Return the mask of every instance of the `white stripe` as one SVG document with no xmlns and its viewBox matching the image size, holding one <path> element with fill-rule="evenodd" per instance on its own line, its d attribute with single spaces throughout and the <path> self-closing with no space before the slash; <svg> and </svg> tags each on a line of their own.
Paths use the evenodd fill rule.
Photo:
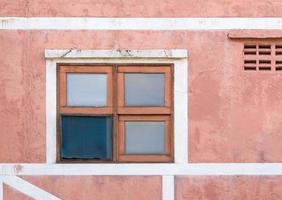
<svg viewBox="0 0 282 200">
<path fill-rule="evenodd" d="M 58 200 L 60 199 L 55 196 L 28 182 L 18 177 L 14 176 L 4 176 L 3 179 L 4 183 L 14 188 L 18 191 L 34 199 L 43 200 Z"/>
<path fill-rule="evenodd" d="M 162 200 L 174 200 L 174 176 L 162 176 Z"/>
<path fill-rule="evenodd" d="M 53 84 L 46 84 L 46 135 L 46 162 L 49 163 L 55 163 L 56 161 L 56 125 L 57 127 L 56 118 L 56 64 L 49 60 L 46 64 L 46 78 L 47 82 L 51 83 L 55 83 Z M 50 95 L 50 94 L 54 94 L 55 95 Z"/>
<path fill-rule="evenodd" d="M 4 199 L 4 195 L 3 197 L 4 194 L 3 189 L 3 183 L 1 175 L 0 177 L 0 200 L 3 200 Z"/>
<path fill-rule="evenodd" d="M 232 29 L 282 29 L 282 18 L 96 18 L 74 17 L 33 17 L 29 18 L 21 17 L 0 17 L 0 29 L 10 29 L 33 30 L 209 30 Z"/>
<path fill-rule="evenodd" d="M 0 172 L 5 170 L 6 174 L 0 173 L 0 175 L 50 175 L 98 175 L 134 175 L 138 176 L 147 175 L 218 175 L 282 175 L 282 163 L 266 163 L 262 164 L 256 163 L 248 163 L 244 164 L 240 163 L 222 164 L 150 164 L 145 164 L 0 164 Z"/>
<path fill-rule="evenodd" d="M 174 119 L 174 162 L 180 164 L 184 164 L 188 163 L 188 90 L 188 66 L 187 59 L 182 59 L 174 61 Z"/>
</svg>

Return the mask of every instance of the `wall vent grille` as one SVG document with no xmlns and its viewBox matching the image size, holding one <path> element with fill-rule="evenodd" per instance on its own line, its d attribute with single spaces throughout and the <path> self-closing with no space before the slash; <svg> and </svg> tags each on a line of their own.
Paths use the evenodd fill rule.
<svg viewBox="0 0 282 200">
<path fill-rule="evenodd" d="M 251 71 L 271 71 L 273 70 L 278 71 L 282 71 L 282 44 L 266 43 L 260 44 L 262 43 L 248 43 L 244 45 L 243 53 L 244 57 L 244 70 Z"/>
</svg>

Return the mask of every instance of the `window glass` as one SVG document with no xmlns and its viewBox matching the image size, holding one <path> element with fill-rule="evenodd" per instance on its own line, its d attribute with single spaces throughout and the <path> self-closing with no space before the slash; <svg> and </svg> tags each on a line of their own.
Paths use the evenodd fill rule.
<svg viewBox="0 0 282 200">
<path fill-rule="evenodd" d="M 165 79 L 164 74 L 149 74 L 125 73 L 125 105 L 128 106 L 164 106 L 164 81 Z"/>
<path fill-rule="evenodd" d="M 65 158 L 74 159 L 91 159 L 108 160 L 112 158 L 112 117 L 101 117 L 97 116 L 93 117 L 87 116 L 62 116 L 61 119 L 62 128 L 61 143 L 61 157 L 67 159 Z"/>
<path fill-rule="evenodd" d="M 70 106 L 92 106 L 99 107 L 106 106 L 107 104 L 107 75 L 105 74 L 95 74 L 71 73 L 67 73 L 67 105 Z"/>
<path fill-rule="evenodd" d="M 165 123 L 163 122 L 125 122 L 125 153 L 128 154 L 164 154 L 165 152 Z"/>
</svg>

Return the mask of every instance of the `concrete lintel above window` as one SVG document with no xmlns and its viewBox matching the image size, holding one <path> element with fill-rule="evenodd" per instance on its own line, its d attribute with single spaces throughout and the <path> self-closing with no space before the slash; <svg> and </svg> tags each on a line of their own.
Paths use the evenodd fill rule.
<svg viewBox="0 0 282 200">
<path fill-rule="evenodd" d="M 186 58 L 188 57 L 187 52 L 188 51 L 183 49 L 163 50 L 158 50 L 160 49 L 152 50 L 133 50 L 125 49 L 103 50 L 84 50 L 76 49 L 54 50 L 47 50 L 49 49 L 45 50 L 45 58 L 48 59 L 72 58 L 166 58 L 179 59 Z"/>
</svg>

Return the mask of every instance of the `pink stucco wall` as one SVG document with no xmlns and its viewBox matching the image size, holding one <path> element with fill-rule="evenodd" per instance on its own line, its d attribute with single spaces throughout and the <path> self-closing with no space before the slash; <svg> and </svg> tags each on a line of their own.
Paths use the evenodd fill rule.
<svg viewBox="0 0 282 200">
<path fill-rule="evenodd" d="M 274 200 L 280 200 L 282 197 L 282 188 L 281 184 L 282 178 L 281 176 L 194 176 L 190 177 L 186 176 L 176 177 L 176 188 L 175 194 L 176 200 L 267 200 L 265 199 Z"/>
<path fill-rule="evenodd" d="M 166 49 L 183 48 L 188 50 L 189 76 L 189 162 L 282 162 L 282 137 L 281 133 L 282 127 L 280 114 L 282 110 L 281 101 L 281 72 L 250 72 L 242 70 L 242 49 L 244 40 L 229 40 L 226 31 L 80 31 L 16 31 L 0 30 L 0 55 L 1 59 L 0 72 L 1 77 L 0 110 L 1 125 L 0 156 L 0 162 L 45 162 L 45 139 L 46 133 L 45 120 L 45 68 L 44 49 L 61 49 L 70 48 L 93 49 L 110 49 L 114 48 L 137 49 Z M 280 39 L 275 42 L 282 42 Z"/>
<path fill-rule="evenodd" d="M 0 29 L 0 163 L 46 163 L 46 92 L 46 82 L 44 50 L 51 49 L 187 49 L 189 53 L 188 64 L 189 127 L 189 150 L 189 163 L 247 163 L 282 162 L 282 125 L 281 121 L 282 105 L 282 71 L 244 71 L 242 67 L 242 52 L 245 39 L 230 39 L 227 34 L 232 32 L 234 37 L 273 37 L 263 41 L 282 43 L 282 31 L 247 30 L 231 32 L 226 30 L 204 31 L 113 31 L 15 30 L 6 30 Z M 0 16 L 35 17 L 161 17 L 282 17 L 282 1 L 274 0 L 164 0 L 160 1 L 144 0 L 82 0 L 78 1 L 72 0 L 0 0 Z M 160 200 L 162 196 L 162 176 L 40 176 L 20 176 L 24 180 L 46 191 L 63 199 L 83 199 L 112 200 Z M 282 176 L 175 176 L 175 200 L 233 200 L 242 199 L 247 200 L 282 199 Z M 3 191 L 4 200 L 26 200 L 30 198 L 17 191 L 16 189 L 4 184 Z M 22 172 L 16 168 L 14 172 Z"/>
<path fill-rule="evenodd" d="M 106 17 L 200 17 L 241 17 L 245 16 L 252 17 L 275 17 L 282 16 L 281 11 L 282 5 L 282 1 L 264 0 L 185 0 L 166 0 L 155 2 L 157 1 L 145 0 L 123 0 L 119 1 L 113 0 L 97 0 L 93 1 L 89 0 L 80 0 L 79 2 L 74 0 L 44 0 L 40 1 L 36 0 L 17 0 L 15 1 L 5 0 L 0 1 L 0 16 L 63 16 L 83 16 Z"/>
<path fill-rule="evenodd" d="M 20 192 L 13 188 L 5 184 L 3 186 L 3 199 L 6 200 L 31 200 L 33 199 L 29 197 Z"/>
<path fill-rule="evenodd" d="M 85 176 L 25 176 L 21 177 L 33 184 L 53 194 L 62 199 L 73 199 L 94 200 L 92 199 L 98 200 L 161 200 L 161 177 L 153 176 Z"/>
</svg>

